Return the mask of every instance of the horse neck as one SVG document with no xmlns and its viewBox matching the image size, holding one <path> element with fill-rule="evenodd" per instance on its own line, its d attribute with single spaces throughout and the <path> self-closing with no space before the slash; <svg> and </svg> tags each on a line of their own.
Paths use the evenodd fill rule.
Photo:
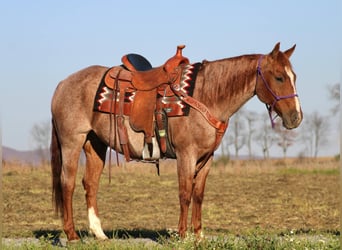
<svg viewBox="0 0 342 250">
<path fill-rule="evenodd" d="M 246 55 L 237 57 L 208 62 L 204 62 L 202 72 L 203 73 L 196 83 L 196 87 L 199 100 L 206 104 L 216 117 L 222 120 L 228 120 L 230 116 L 236 112 L 242 105 L 255 95 L 256 75 L 257 62 L 260 55 Z"/>
</svg>

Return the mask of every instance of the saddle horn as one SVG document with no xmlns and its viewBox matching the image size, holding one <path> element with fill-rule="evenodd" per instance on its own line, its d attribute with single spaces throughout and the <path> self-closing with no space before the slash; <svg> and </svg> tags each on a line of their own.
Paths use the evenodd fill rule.
<svg viewBox="0 0 342 250">
<path fill-rule="evenodd" d="M 188 58 L 183 56 L 182 53 L 182 51 L 185 47 L 185 45 L 178 45 L 177 48 L 175 56 L 171 57 L 169 60 L 168 59 L 164 65 L 164 69 L 166 72 L 171 73 L 173 72 L 175 68 L 182 64 L 189 64 L 190 62 Z"/>
</svg>

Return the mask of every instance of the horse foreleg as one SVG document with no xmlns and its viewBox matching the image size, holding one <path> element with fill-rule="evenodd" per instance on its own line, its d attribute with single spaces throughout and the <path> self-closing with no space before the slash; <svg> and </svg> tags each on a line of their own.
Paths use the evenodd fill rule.
<svg viewBox="0 0 342 250">
<path fill-rule="evenodd" d="M 190 167 L 196 165 L 189 162 L 185 162 L 181 159 L 185 158 L 185 159 L 190 157 L 178 157 L 177 168 L 178 172 L 179 192 L 180 212 L 178 228 L 179 235 L 183 238 L 185 237 L 187 229 L 187 224 L 188 212 L 191 201 L 192 192 L 193 186 L 193 179 L 194 167 Z"/>
<path fill-rule="evenodd" d="M 192 216 L 191 223 L 193 227 L 194 232 L 198 238 L 202 237 L 202 227 L 201 220 L 202 204 L 204 196 L 205 185 L 206 181 L 212 161 L 212 156 L 205 165 L 198 173 L 194 181 L 194 184 L 192 198 L 193 202 L 192 207 Z"/>
<path fill-rule="evenodd" d="M 97 202 L 96 198 L 98 190 L 100 178 L 104 165 L 106 153 L 106 145 L 101 142 L 97 140 L 93 139 L 94 140 L 89 140 L 85 143 L 83 148 L 86 155 L 86 168 L 84 176 L 82 183 L 84 188 L 86 192 L 86 200 L 88 212 L 89 226 L 92 233 L 99 239 L 108 239 L 106 235 L 104 234 L 99 217 Z"/>
</svg>

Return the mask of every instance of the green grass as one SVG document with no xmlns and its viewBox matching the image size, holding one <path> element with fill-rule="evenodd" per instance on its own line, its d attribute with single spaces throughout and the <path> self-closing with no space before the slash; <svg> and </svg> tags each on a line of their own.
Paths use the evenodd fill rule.
<svg viewBox="0 0 342 250">
<path fill-rule="evenodd" d="M 69 249 L 83 249 L 88 250 L 101 249 L 133 249 L 157 249 L 201 249 L 205 250 L 210 249 L 261 249 L 265 250 L 282 249 L 294 249 L 298 250 L 317 249 L 340 249 L 339 236 L 329 233 L 295 233 L 291 231 L 287 233 L 279 235 L 266 232 L 259 229 L 255 229 L 243 235 L 221 234 L 212 237 L 204 238 L 198 241 L 195 236 L 190 234 L 184 239 L 180 239 L 176 234 L 172 234 L 168 237 L 161 237 L 154 241 L 143 239 L 137 240 L 133 238 L 129 237 L 123 240 L 114 238 L 106 241 L 98 241 L 92 238 L 82 238 L 82 240 L 76 243 L 68 243 L 62 247 Z M 13 250 L 30 249 L 61 249 L 61 246 L 52 246 L 50 238 L 42 238 L 33 243 L 31 242 L 23 243 L 19 246 L 14 244 L 6 245 L 3 249 Z"/>
<path fill-rule="evenodd" d="M 305 174 L 322 175 L 338 175 L 340 172 L 340 170 L 335 168 L 333 169 L 300 169 L 292 167 L 289 168 L 283 169 L 282 168 L 279 172 L 282 174 Z"/>
<path fill-rule="evenodd" d="M 108 173 L 106 168 L 101 179 L 98 197 L 100 216 L 105 232 L 110 239 L 106 241 L 97 241 L 88 234 L 88 224 L 83 190 L 81 182 L 84 168 L 80 166 L 74 198 L 75 224 L 82 239 L 79 243 L 68 244 L 68 249 L 339 249 L 340 209 L 339 162 L 333 159 L 323 159 L 311 160 L 232 161 L 225 165 L 216 164 L 212 168 L 207 181 L 202 218 L 205 238 L 198 243 L 191 233 L 183 241 L 174 233 L 177 229 L 179 210 L 176 168 L 173 161 L 166 161 L 161 163 L 161 176 L 157 176 L 154 167 L 148 164 L 129 164 L 124 168 L 113 167 L 112 184 L 108 185 Z M 66 245 L 65 235 L 61 231 L 62 227 L 60 219 L 54 215 L 51 199 L 51 176 L 49 167 L 31 167 L 6 164 L 3 167 L 2 189 L 3 193 L 3 238 L 14 240 L 13 244 L 7 241 L 2 249 L 62 249 L 51 243 Z M 18 246 L 18 239 L 23 239 Z"/>
</svg>

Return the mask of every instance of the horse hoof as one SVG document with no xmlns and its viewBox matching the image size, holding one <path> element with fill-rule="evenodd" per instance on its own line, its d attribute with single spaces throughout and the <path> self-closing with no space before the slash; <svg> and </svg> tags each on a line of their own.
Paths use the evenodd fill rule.
<svg viewBox="0 0 342 250">
<path fill-rule="evenodd" d="M 75 239 L 69 240 L 65 243 L 68 245 L 74 245 L 79 243 L 80 241 L 79 237 L 78 239 Z"/>
<path fill-rule="evenodd" d="M 102 236 L 96 236 L 96 239 L 102 241 L 104 241 L 110 239 L 106 236 L 104 235 Z"/>
</svg>

